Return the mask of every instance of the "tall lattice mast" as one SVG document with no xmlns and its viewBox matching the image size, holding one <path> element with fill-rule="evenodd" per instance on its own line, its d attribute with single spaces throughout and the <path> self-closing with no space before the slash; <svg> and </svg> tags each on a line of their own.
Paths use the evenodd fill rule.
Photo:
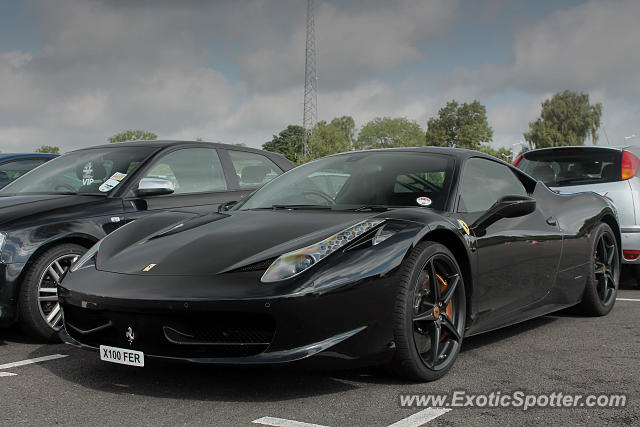
<svg viewBox="0 0 640 427">
<path fill-rule="evenodd" d="M 317 120 L 317 83 L 316 60 L 316 42 L 314 12 L 314 0 L 308 0 L 307 8 L 306 31 L 305 79 L 304 94 L 303 125 L 304 130 L 303 141 L 303 159 L 306 159 L 308 155 L 308 144 L 309 138 Z"/>
</svg>

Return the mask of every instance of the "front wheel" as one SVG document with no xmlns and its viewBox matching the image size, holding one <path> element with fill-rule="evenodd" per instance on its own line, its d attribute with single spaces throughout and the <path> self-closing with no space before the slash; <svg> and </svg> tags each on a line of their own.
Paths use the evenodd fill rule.
<svg viewBox="0 0 640 427">
<path fill-rule="evenodd" d="M 404 378 L 421 381 L 432 381 L 444 376 L 454 363 L 462 344 L 465 324 L 466 309 L 465 292 L 462 273 L 454 256 L 446 247 L 438 243 L 426 241 L 416 246 L 410 255 L 403 263 L 400 273 L 400 282 L 396 299 L 394 318 L 394 331 L 396 347 L 396 353 L 390 365 L 393 371 Z"/>
<path fill-rule="evenodd" d="M 620 277 L 620 260 L 617 242 L 614 234 L 611 228 L 605 223 L 600 223 L 592 233 L 592 256 L 589 275 L 584 292 L 583 299 L 579 306 L 580 311 L 584 314 L 592 316 L 602 316 L 608 314 L 614 306 L 616 298 Z"/>
<path fill-rule="evenodd" d="M 62 327 L 62 314 L 57 295 L 57 288 L 61 279 L 75 261 L 87 251 L 85 247 L 74 244 L 64 244 L 54 247 L 39 255 L 28 268 L 25 275 L 20 288 L 19 308 L 20 322 L 23 329 L 32 336 L 50 342 L 58 341 L 57 333 Z"/>
</svg>

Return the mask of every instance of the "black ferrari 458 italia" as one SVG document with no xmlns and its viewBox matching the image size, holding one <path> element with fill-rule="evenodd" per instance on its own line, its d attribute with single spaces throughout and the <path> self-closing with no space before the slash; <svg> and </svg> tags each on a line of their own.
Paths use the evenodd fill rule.
<svg viewBox="0 0 640 427">
<path fill-rule="evenodd" d="M 102 360 L 142 367 L 150 357 L 219 364 L 268 364 L 312 360 L 359 364 L 388 364 L 398 375 L 417 380 L 434 380 L 445 374 L 454 363 L 464 338 L 575 305 L 588 315 L 606 315 L 614 305 L 620 273 L 620 234 L 615 210 L 608 200 L 592 192 L 561 196 L 510 165 L 475 151 L 441 148 L 419 148 L 354 152 L 330 156 L 304 164 L 274 179 L 229 210 L 204 214 L 184 210 L 156 214 L 126 225 L 99 242 L 75 264 L 59 286 L 59 299 L 64 315 L 63 339 L 68 343 L 98 351 Z"/>
</svg>

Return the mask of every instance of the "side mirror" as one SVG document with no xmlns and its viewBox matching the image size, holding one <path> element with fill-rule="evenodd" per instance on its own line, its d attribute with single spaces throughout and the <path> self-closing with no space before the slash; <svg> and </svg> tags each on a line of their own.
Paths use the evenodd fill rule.
<svg viewBox="0 0 640 427">
<path fill-rule="evenodd" d="M 483 235 L 487 227 L 499 220 L 503 218 L 511 218 L 525 216 L 535 211 L 536 207 L 536 202 L 533 198 L 526 196 L 509 195 L 504 197 L 499 200 L 492 206 L 477 220 L 473 223 L 471 228 L 477 230 L 476 235 Z"/>
<path fill-rule="evenodd" d="M 219 213 L 227 211 L 232 207 L 238 203 L 238 201 L 233 200 L 235 201 L 230 201 L 223 203 L 218 206 L 218 211 Z"/>
<path fill-rule="evenodd" d="M 135 191 L 136 196 L 140 197 L 171 194 L 176 190 L 172 182 L 166 179 L 160 178 L 144 178 L 139 181 L 138 187 Z"/>
</svg>

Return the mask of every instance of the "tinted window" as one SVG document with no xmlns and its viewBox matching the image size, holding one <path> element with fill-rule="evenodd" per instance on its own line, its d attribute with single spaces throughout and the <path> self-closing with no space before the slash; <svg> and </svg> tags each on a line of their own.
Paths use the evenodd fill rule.
<svg viewBox="0 0 640 427">
<path fill-rule="evenodd" d="M 0 181 L 10 181 L 16 179 L 27 172 L 44 163 L 50 159 L 46 158 L 40 158 L 38 159 L 22 159 L 9 161 L 0 165 Z"/>
<path fill-rule="evenodd" d="M 466 163 L 461 184 L 459 212 L 480 212 L 488 210 L 491 206 L 501 198 L 508 195 L 527 195 L 525 189 L 520 181 L 510 169 L 506 166 L 496 162 L 480 158 L 471 158 Z"/>
<path fill-rule="evenodd" d="M 233 166 L 238 177 L 239 186 L 243 188 L 253 188 L 258 187 L 270 181 L 274 178 L 282 173 L 281 169 L 275 165 L 272 161 L 265 156 L 254 153 L 240 151 L 228 150 Z"/>
<path fill-rule="evenodd" d="M 116 146 L 107 148 L 99 148 L 75 151 L 49 161 L 37 169 L 6 186 L 0 191 L 0 195 L 6 195 L 36 193 L 43 193 L 47 194 L 58 193 L 99 194 L 104 195 L 122 183 L 135 168 L 157 149 L 153 147 L 137 147 Z"/>
<path fill-rule="evenodd" d="M 518 164 L 519 168 L 538 180 L 543 181 L 547 186 L 554 187 L 580 185 L 618 181 L 621 179 L 621 153 L 616 150 L 592 148 L 561 148 L 559 149 L 535 151 L 526 153 Z"/>
<path fill-rule="evenodd" d="M 144 177 L 161 178 L 168 179 L 174 184 L 175 190 L 173 194 L 180 194 L 225 191 L 227 187 L 218 153 L 215 149 L 203 148 L 187 148 L 174 151 L 163 156 L 156 162 Z"/>
<path fill-rule="evenodd" d="M 404 152 L 361 152 L 332 156 L 307 163 L 288 172 L 268 183 L 237 207 L 237 209 L 269 208 L 273 205 L 323 205 L 339 210 L 352 209 L 367 205 L 428 207 L 442 210 L 446 206 L 455 163 L 453 157 L 428 153 Z"/>
</svg>

